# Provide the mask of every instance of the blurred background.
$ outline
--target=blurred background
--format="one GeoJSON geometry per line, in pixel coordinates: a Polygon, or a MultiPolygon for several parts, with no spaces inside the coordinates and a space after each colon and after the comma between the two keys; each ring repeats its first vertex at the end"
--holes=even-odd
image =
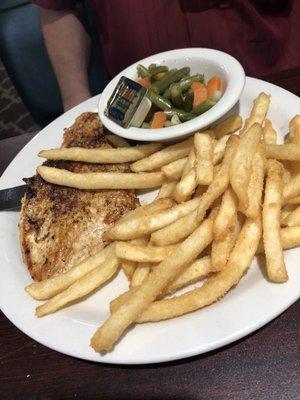
{"type": "MultiPolygon", "coordinates": [[[[47,53],[41,28],[38,6],[26,0],[0,0],[0,140],[13,136],[30,133],[35,133],[48,124],[63,112],[63,108],[59,89],[55,75],[47,53]]],[[[108,80],[91,12],[83,1],[81,12],[85,19],[85,25],[92,40],[90,62],[88,74],[92,95],[100,93],[108,80]]]]}
{"type": "Polygon", "coordinates": [[[8,138],[13,134],[33,133],[39,129],[32,117],[23,103],[7,73],[1,61],[0,63],[0,130],[1,134],[0,139],[8,138]]]}
{"type": "MultiPolygon", "coordinates": [[[[30,65],[23,65],[23,61],[29,63],[28,57],[25,54],[30,54],[32,45],[35,38],[40,51],[41,57],[46,57],[37,11],[37,7],[24,0],[2,0],[0,3],[0,107],[0,139],[4,139],[16,135],[27,133],[35,133],[40,129],[39,122],[42,122],[42,111],[33,104],[34,100],[31,100],[30,95],[27,91],[27,87],[22,82],[22,77],[26,74],[26,70],[30,65]],[[34,118],[30,113],[27,107],[32,108],[34,118]],[[31,37],[24,34],[28,29],[31,37]],[[22,99],[28,104],[26,107],[22,99]],[[22,40],[25,38],[27,43],[22,40]],[[19,93],[16,91],[17,86],[19,93]]],[[[57,114],[61,110],[57,108],[57,114]]],[[[29,61],[32,62],[32,56],[29,61]]]]}

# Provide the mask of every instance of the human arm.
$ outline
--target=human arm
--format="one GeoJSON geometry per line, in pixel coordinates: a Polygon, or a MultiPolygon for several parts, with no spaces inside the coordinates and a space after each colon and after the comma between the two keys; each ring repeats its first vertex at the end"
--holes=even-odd
{"type": "Polygon", "coordinates": [[[85,29],[76,12],[71,9],[59,10],[50,10],[39,6],[42,29],[48,53],[60,88],[64,109],[66,111],[83,101],[91,97],[89,86],[87,73],[90,53],[90,38],[85,29]]]}

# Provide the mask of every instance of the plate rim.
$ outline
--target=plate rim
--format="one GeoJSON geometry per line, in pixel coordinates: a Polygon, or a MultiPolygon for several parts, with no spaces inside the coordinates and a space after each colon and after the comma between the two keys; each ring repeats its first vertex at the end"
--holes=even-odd
{"type": "MultiPolygon", "coordinates": [[[[212,351],[217,350],[221,351],[223,347],[242,339],[255,332],[278,317],[299,299],[300,295],[295,295],[295,297],[285,304],[275,316],[272,312],[267,318],[262,318],[255,324],[250,325],[246,328],[237,332],[236,332],[229,336],[211,344],[200,350],[195,349],[177,353],[169,357],[166,357],[162,359],[158,356],[150,358],[143,362],[136,362],[129,358],[120,359],[119,361],[114,361],[106,360],[105,358],[97,360],[87,355],[74,354],[74,352],[64,349],[60,349],[60,343],[55,347],[51,344],[48,343],[34,333],[28,333],[28,330],[23,328],[13,321],[13,319],[8,316],[1,306],[0,309],[9,321],[23,333],[33,340],[52,350],[71,357],[102,364],[121,365],[143,365],[167,363],[173,361],[184,360],[192,357],[201,356],[212,351]]],[[[162,323],[165,321],[160,321],[157,323],[162,323]]],[[[158,324],[150,322],[149,324],[158,324]]],[[[193,313],[188,313],[187,315],[193,313]]],[[[176,318],[182,317],[180,316],[176,318]]]]}

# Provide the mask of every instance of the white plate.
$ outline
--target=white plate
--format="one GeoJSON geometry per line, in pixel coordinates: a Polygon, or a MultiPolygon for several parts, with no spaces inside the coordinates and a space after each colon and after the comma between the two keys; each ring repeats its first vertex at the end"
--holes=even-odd
{"type": "MultiPolygon", "coordinates": [[[[300,249],[294,249],[284,252],[290,280],[284,284],[274,284],[266,281],[256,261],[251,266],[247,274],[242,278],[241,282],[220,301],[202,310],[174,319],[157,323],[150,323],[136,326],[125,335],[112,352],[102,356],[94,352],[89,346],[90,338],[98,327],[107,319],[109,301],[127,288],[126,280],[122,273],[102,289],[84,301],[60,311],[55,314],[38,319],[34,314],[34,310],[38,303],[30,298],[23,288],[32,281],[22,261],[18,239],[18,214],[14,212],[0,212],[0,262],[1,268],[0,291],[0,304],[5,315],[22,331],[40,343],[60,352],[76,357],[99,362],[123,364],[138,364],[160,362],[179,359],[207,352],[232,342],[256,330],[276,317],[296,301],[300,294],[300,282],[299,265],[300,249]]],[[[36,155],[40,149],[58,146],[60,144],[64,127],[71,125],[77,115],[83,112],[96,110],[98,97],[94,97],[63,115],[38,134],[14,159],[1,178],[0,189],[22,184],[22,177],[32,176],[40,160],[36,155]]],[[[289,120],[300,111],[300,100],[294,95],[276,86],[248,77],[240,103],[240,112],[243,117],[248,115],[253,99],[262,91],[273,95],[269,115],[281,137],[286,134],[289,120]]]]}

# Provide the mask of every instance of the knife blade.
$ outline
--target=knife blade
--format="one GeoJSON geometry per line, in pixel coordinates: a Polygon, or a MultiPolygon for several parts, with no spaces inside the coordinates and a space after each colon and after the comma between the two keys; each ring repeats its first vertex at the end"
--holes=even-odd
{"type": "Polygon", "coordinates": [[[19,186],[6,189],[0,190],[0,211],[16,209],[19,209],[21,204],[21,199],[25,193],[27,188],[27,185],[23,185],[19,186]]]}

